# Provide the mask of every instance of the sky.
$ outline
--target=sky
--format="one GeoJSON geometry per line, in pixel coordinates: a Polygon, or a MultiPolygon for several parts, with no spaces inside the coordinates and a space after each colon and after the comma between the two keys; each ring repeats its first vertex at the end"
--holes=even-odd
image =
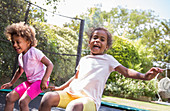
{"type": "MultiPolygon", "coordinates": [[[[150,9],[154,11],[156,16],[157,14],[160,18],[161,19],[166,19],[170,20],[170,0],[60,0],[59,4],[58,2],[57,10],[56,14],[59,14],[70,17],[74,17],[83,13],[86,13],[88,8],[94,7],[97,5],[95,4],[100,4],[102,6],[101,9],[106,11],[110,11],[113,8],[119,6],[130,9],[135,9],[150,10],[150,9]]],[[[70,20],[70,19],[59,16],[57,16],[51,17],[52,13],[49,13],[48,15],[47,22],[52,24],[61,25],[66,22],[70,20]]],[[[52,6],[42,5],[43,4],[45,0],[32,0],[30,1],[34,3],[36,1],[38,5],[42,7],[48,9],[46,10],[53,11],[52,6]]]]}

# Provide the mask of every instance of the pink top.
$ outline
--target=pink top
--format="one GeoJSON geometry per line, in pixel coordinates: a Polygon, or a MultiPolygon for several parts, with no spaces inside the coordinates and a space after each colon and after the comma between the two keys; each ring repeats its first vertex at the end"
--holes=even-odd
{"type": "Polygon", "coordinates": [[[38,49],[34,47],[31,47],[24,55],[21,53],[18,58],[19,66],[21,66],[24,70],[25,71],[28,82],[32,83],[38,80],[42,80],[42,79],[44,75],[46,70],[46,66],[41,62],[41,59],[45,56],[42,51],[41,51],[38,49]]]}
{"type": "Polygon", "coordinates": [[[95,102],[97,110],[99,109],[101,102],[101,100],[103,92],[105,85],[106,82],[111,72],[114,71],[117,66],[121,65],[117,60],[110,55],[106,54],[102,55],[89,55],[82,58],[81,59],[77,68],[77,70],[79,70],[78,78],[73,80],[69,86],[69,87],[65,89],[67,92],[73,95],[78,96],[87,96],[92,98],[95,102]]]}

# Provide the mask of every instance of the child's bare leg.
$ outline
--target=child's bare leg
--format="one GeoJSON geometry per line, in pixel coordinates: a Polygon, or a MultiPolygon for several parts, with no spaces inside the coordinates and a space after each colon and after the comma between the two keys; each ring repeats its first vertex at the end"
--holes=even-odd
{"type": "Polygon", "coordinates": [[[6,102],[5,106],[4,111],[13,111],[14,105],[16,100],[17,101],[19,98],[19,94],[15,91],[11,91],[11,92],[7,94],[6,98],[6,102]]]}
{"type": "Polygon", "coordinates": [[[25,92],[20,99],[19,102],[20,111],[29,111],[29,106],[28,105],[31,100],[31,99],[25,92]]]}
{"type": "Polygon", "coordinates": [[[51,107],[57,107],[60,99],[59,94],[56,92],[49,92],[45,93],[45,94],[42,98],[39,109],[39,111],[51,111],[51,107]]]}

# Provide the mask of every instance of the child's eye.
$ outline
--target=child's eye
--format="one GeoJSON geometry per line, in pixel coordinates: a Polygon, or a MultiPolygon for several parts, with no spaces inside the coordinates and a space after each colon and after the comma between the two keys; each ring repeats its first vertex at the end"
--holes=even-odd
{"type": "Polygon", "coordinates": [[[12,44],[14,44],[14,41],[12,41],[12,44]]]}
{"type": "Polygon", "coordinates": [[[101,39],[102,42],[106,40],[103,36],[101,39]]]}
{"type": "Polygon", "coordinates": [[[18,42],[17,40],[17,44],[20,44],[19,40],[18,42]]]}
{"type": "Polygon", "coordinates": [[[98,39],[98,37],[93,37],[94,40],[98,39]]]}
{"type": "Polygon", "coordinates": [[[99,37],[95,36],[94,35],[93,39],[97,39],[99,37]]]}
{"type": "Polygon", "coordinates": [[[105,39],[101,39],[101,41],[105,41],[105,39]]]}

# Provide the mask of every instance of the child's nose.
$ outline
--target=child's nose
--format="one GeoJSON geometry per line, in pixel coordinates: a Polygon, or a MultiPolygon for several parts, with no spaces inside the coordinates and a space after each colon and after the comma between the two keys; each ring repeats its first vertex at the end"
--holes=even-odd
{"type": "Polygon", "coordinates": [[[95,40],[94,44],[97,44],[98,42],[99,41],[95,40]]]}

